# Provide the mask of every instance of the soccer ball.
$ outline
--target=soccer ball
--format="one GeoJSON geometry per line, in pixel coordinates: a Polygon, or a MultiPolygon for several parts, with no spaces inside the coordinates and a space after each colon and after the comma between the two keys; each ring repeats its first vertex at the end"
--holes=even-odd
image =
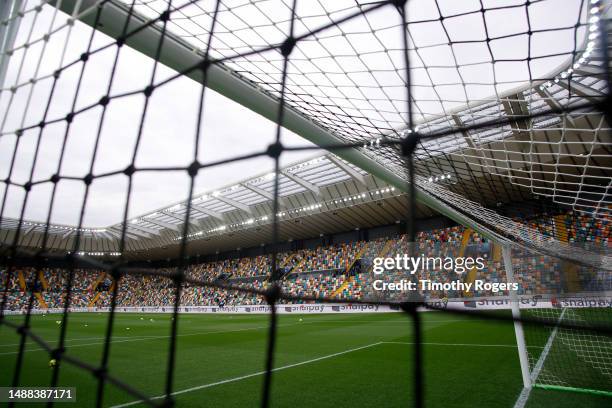
{"type": "Polygon", "coordinates": [[[301,322],[304,320],[301,318],[298,320],[301,322]]]}
{"type": "Polygon", "coordinates": [[[57,363],[56,359],[51,359],[48,364],[51,368],[55,367],[57,364],[57,363]]]}

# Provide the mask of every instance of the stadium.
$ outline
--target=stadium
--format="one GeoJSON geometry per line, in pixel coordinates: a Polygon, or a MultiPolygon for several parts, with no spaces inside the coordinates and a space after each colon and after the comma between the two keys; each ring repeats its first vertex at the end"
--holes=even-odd
{"type": "Polygon", "coordinates": [[[400,407],[612,407],[612,160],[611,3],[597,0],[3,0],[0,4],[0,399],[2,406],[157,407],[400,407]]]}

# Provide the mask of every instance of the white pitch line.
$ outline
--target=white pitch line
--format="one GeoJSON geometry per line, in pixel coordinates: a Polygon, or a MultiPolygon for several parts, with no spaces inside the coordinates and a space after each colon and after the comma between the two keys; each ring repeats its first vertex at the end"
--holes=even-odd
{"type": "MultiPolygon", "coordinates": [[[[374,343],[323,356],[308,360],[283,366],[274,368],[270,371],[274,372],[283,370],[308,364],[335,357],[357,351],[383,344],[381,341],[374,343]]],[[[254,377],[264,375],[267,371],[260,371],[254,373],[210,383],[173,392],[171,395],[174,396],[220,385],[235,382],[254,377]]],[[[144,400],[139,400],[114,406],[110,408],[121,408],[136,405],[142,403],[144,400]]],[[[150,398],[154,400],[165,398],[165,395],[160,395],[150,398]]]]}
{"type": "MultiPolygon", "coordinates": [[[[416,343],[410,342],[381,341],[378,342],[340,352],[327,355],[297,363],[274,368],[270,371],[274,372],[312,363],[372,347],[387,344],[413,345],[416,343]]],[[[254,377],[264,375],[267,371],[258,372],[219,381],[207,384],[192,387],[173,392],[171,395],[174,396],[213,387],[254,377]]],[[[444,343],[426,342],[420,344],[430,346],[445,346],[500,347],[516,348],[516,345],[502,344],[487,344],[465,343],[444,343]]],[[[139,400],[113,406],[110,408],[122,408],[140,404],[144,400],[139,400]]],[[[165,395],[159,395],[151,398],[151,400],[165,399],[165,395]]]]}
{"type": "MultiPolygon", "coordinates": [[[[421,345],[440,346],[447,346],[470,347],[493,347],[512,348],[516,348],[516,345],[508,344],[490,344],[468,343],[448,343],[426,342],[421,342],[421,345]]],[[[393,344],[410,345],[414,345],[417,343],[411,342],[386,341],[380,343],[385,344],[393,344]]]]}

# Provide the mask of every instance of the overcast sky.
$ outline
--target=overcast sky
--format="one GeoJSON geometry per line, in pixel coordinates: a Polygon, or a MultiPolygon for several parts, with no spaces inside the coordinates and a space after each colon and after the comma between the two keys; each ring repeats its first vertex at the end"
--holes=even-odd
{"type": "MultiPolygon", "coordinates": [[[[313,48],[320,42],[305,43],[294,52],[295,65],[291,67],[290,86],[296,91],[307,90],[322,101],[341,106],[348,101],[354,111],[370,117],[377,124],[396,127],[405,120],[393,93],[401,79],[395,71],[376,78],[377,84],[391,83],[382,96],[375,94],[356,68],[377,72],[399,62],[399,54],[389,53],[387,61],[371,50],[400,47],[402,37],[384,28],[386,23],[398,18],[394,10],[384,9],[367,20],[351,22],[340,31],[330,31],[326,40],[320,40],[327,50],[313,48]],[[315,70],[332,72],[337,68],[355,74],[335,77],[299,74],[315,70]],[[331,53],[348,57],[363,54],[360,60],[330,63],[324,57],[331,53]],[[356,86],[337,90],[333,87],[348,79],[356,86]],[[361,34],[373,28],[380,31],[378,36],[361,34]],[[354,98],[347,96],[352,91],[359,93],[354,98]]],[[[158,89],[151,98],[136,162],[137,166],[187,166],[192,160],[200,85],[187,78],[179,78],[158,89]]],[[[499,81],[498,92],[529,80],[525,63],[511,63],[501,66],[479,65],[462,68],[463,81],[483,84],[462,88],[457,70],[415,70],[417,109],[421,117],[443,113],[470,100],[488,97],[495,93],[492,79],[499,81]],[[451,86],[432,88],[432,82],[456,84],[451,86]]],[[[199,161],[206,162],[263,150],[274,140],[275,124],[212,91],[207,89],[199,161]]],[[[144,96],[138,95],[115,99],[108,105],[93,174],[126,168],[130,162],[143,109],[144,96]]],[[[68,40],[67,54],[61,59],[68,29],[53,33],[44,53],[42,41],[17,52],[11,58],[4,86],[8,87],[48,75],[60,66],[73,61],[86,49],[92,29],[78,22],[68,40]]],[[[247,20],[253,25],[265,24],[266,18],[281,22],[289,1],[272,0],[255,3],[262,7],[245,7],[245,1],[224,3],[242,5],[222,14],[219,36],[213,44],[222,56],[242,51],[245,43],[261,45],[277,42],[286,25],[280,24],[273,30],[240,30],[247,20]]],[[[188,180],[185,172],[138,173],[135,178],[129,218],[187,198],[188,180]]],[[[46,107],[52,81],[47,79],[19,88],[12,101],[7,91],[0,96],[0,118],[3,133],[41,121],[46,107]]],[[[76,116],[69,134],[61,175],[83,177],[89,170],[102,108],[98,107],[76,116]]],[[[121,221],[127,185],[124,175],[95,180],[92,185],[84,225],[91,227],[103,227],[121,221]]],[[[449,47],[426,47],[447,42],[439,21],[411,26],[412,41],[423,50],[412,56],[413,67],[455,64],[449,47]]],[[[202,171],[196,181],[196,193],[203,193],[272,170],[272,161],[266,157],[202,171]]],[[[122,47],[111,95],[145,88],[150,80],[154,61],[127,47],[122,47]]],[[[99,100],[106,92],[116,48],[111,46],[88,60],[77,100],[77,109],[99,100]]],[[[532,30],[575,25],[580,0],[549,0],[531,6],[529,16],[532,30]]],[[[45,127],[33,180],[44,179],[55,173],[66,128],[66,121],[45,127]]],[[[51,29],[64,26],[66,17],[46,5],[41,13],[28,13],[21,23],[15,46],[33,42],[51,29]]],[[[61,181],[51,222],[76,225],[84,190],[83,182],[61,181]]],[[[64,117],[70,110],[82,64],[75,64],[64,72],[56,87],[47,118],[64,117]]],[[[299,15],[304,17],[296,27],[298,33],[325,23],[321,16],[326,10],[340,16],[346,7],[354,7],[354,1],[300,1],[299,15]]],[[[487,25],[491,38],[527,30],[525,7],[488,14],[487,25]]],[[[570,52],[574,43],[573,29],[532,36],[531,55],[570,52]]],[[[15,182],[28,181],[38,133],[36,129],[28,132],[21,138],[12,177],[15,182]]],[[[448,20],[445,25],[454,41],[468,41],[482,37],[484,30],[482,19],[477,14],[448,20]]],[[[494,59],[526,58],[529,43],[525,36],[491,42],[494,59]]],[[[32,189],[25,216],[28,220],[43,221],[47,215],[51,184],[44,184],[32,189]]],[[[468,43],[454,49],[459,65],[490,60],[492,56],[484,44],[468,43]]],[[[0,137],[0,179],[7,177],[17,138],[11,134],[0,137]]],[[[411,21],[440,17],[433,1],[411,0],[409,14],[411,21]]],[[[445,16],[479,9],[479,2],[465,1],[438,1],[445,16]]],[[[18,217],[23,199],[23,190],[10,188],[4,216],[18,217]]],[[[532,75],[542,76],[567,58],[562,56],[535,61],[532,65],[532,75]]],[[[255,61],[262,70],[262,59],[267,61],[270,78],[277,78],[279,54],[272,52],[255,61]]],[[[187,30],[195,34],[198,13],[185,9],[191,19],[175,20],[187,30]]],[[[285,130],[281,141],[286,145],[310,145],[307,141],[285,130]]],[[[283,164],[313,156],[313,152],[283,155],[283,164]]],[[[93,49],[109,43],[111,39],[98,32],[94,36],[93,49]]],[[[173,75],[173,71],[159,64],[155,82],[173,75]]],[[[486,1],[484,7],[523,3],[514,1],[486,1]]],[[[196,46],[202,46],[203,34],[188,38],[196,46]]],[[[234,69],[244,68],[247,58],[230,65],[234,69]]],[[[210,10],[211,1],[204,1],[201,7],[210,10]]],[[[163,7],[163,2],[152,2],[153,7],[163,7]]],[[[200,23],[206,23],[206,15],[200,15],[200,23]]],[[[39,2],[29,1],[26,10],[39,2]]],[[[0,197],[5,194],[1,184],[0,197]]]]}

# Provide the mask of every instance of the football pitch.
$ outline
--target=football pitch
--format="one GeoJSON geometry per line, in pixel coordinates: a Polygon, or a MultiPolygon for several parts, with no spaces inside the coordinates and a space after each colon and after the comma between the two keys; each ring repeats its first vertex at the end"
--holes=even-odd
{"type": "MultiPolygon", "coordinates": [[[[276,407],[411,407],[412,383],[413,337],[409,317],[398,313],[385,314],[279,315],[271,401],[276,407]]],[[[425,406],[432,407],[512,407],[522,388],[520,369],[512,325],[434,312],[423,313],[423,355],[425,379],[425,406]]],[[[178,407],[259,407],[264,374],[269,320],[267,315],[234,315],[184,314],[179,317],[176,367],[173,386],[178,407]]],[[[118,313],[116,317],[109,368],[112,374],[151,397],[164,395],[171,319],[169,314],[118,313]]],[[[100,364],[108,315],[100,313],[74,313],[69,316],[66,347],[67,353],[95,366],[100,364]]],[[[533,389],[527,407],[609,407],[609,398],[555,391],[533,389]]],[[[20,386],[48,386],[51,379],[50,355],[28,339],[20,386]]],[[[60,384],[77,388],[77,403],[67,406],[95,406],[97,380],[93,375],[64,362],[61,367],[60,384]]],[[[14,330],[0,326],[0,385],[11,385],[19,340],[14,330]]],[[[59,335],[61,315],[32,315],[32,330],[55,347],[59,335]]],[[[104,406],[143,406],[135,398],[108,383],[105,389],[104,406]]],[[[9,316],[10,320],[21,321],[23,316],[9,316]]]]}

